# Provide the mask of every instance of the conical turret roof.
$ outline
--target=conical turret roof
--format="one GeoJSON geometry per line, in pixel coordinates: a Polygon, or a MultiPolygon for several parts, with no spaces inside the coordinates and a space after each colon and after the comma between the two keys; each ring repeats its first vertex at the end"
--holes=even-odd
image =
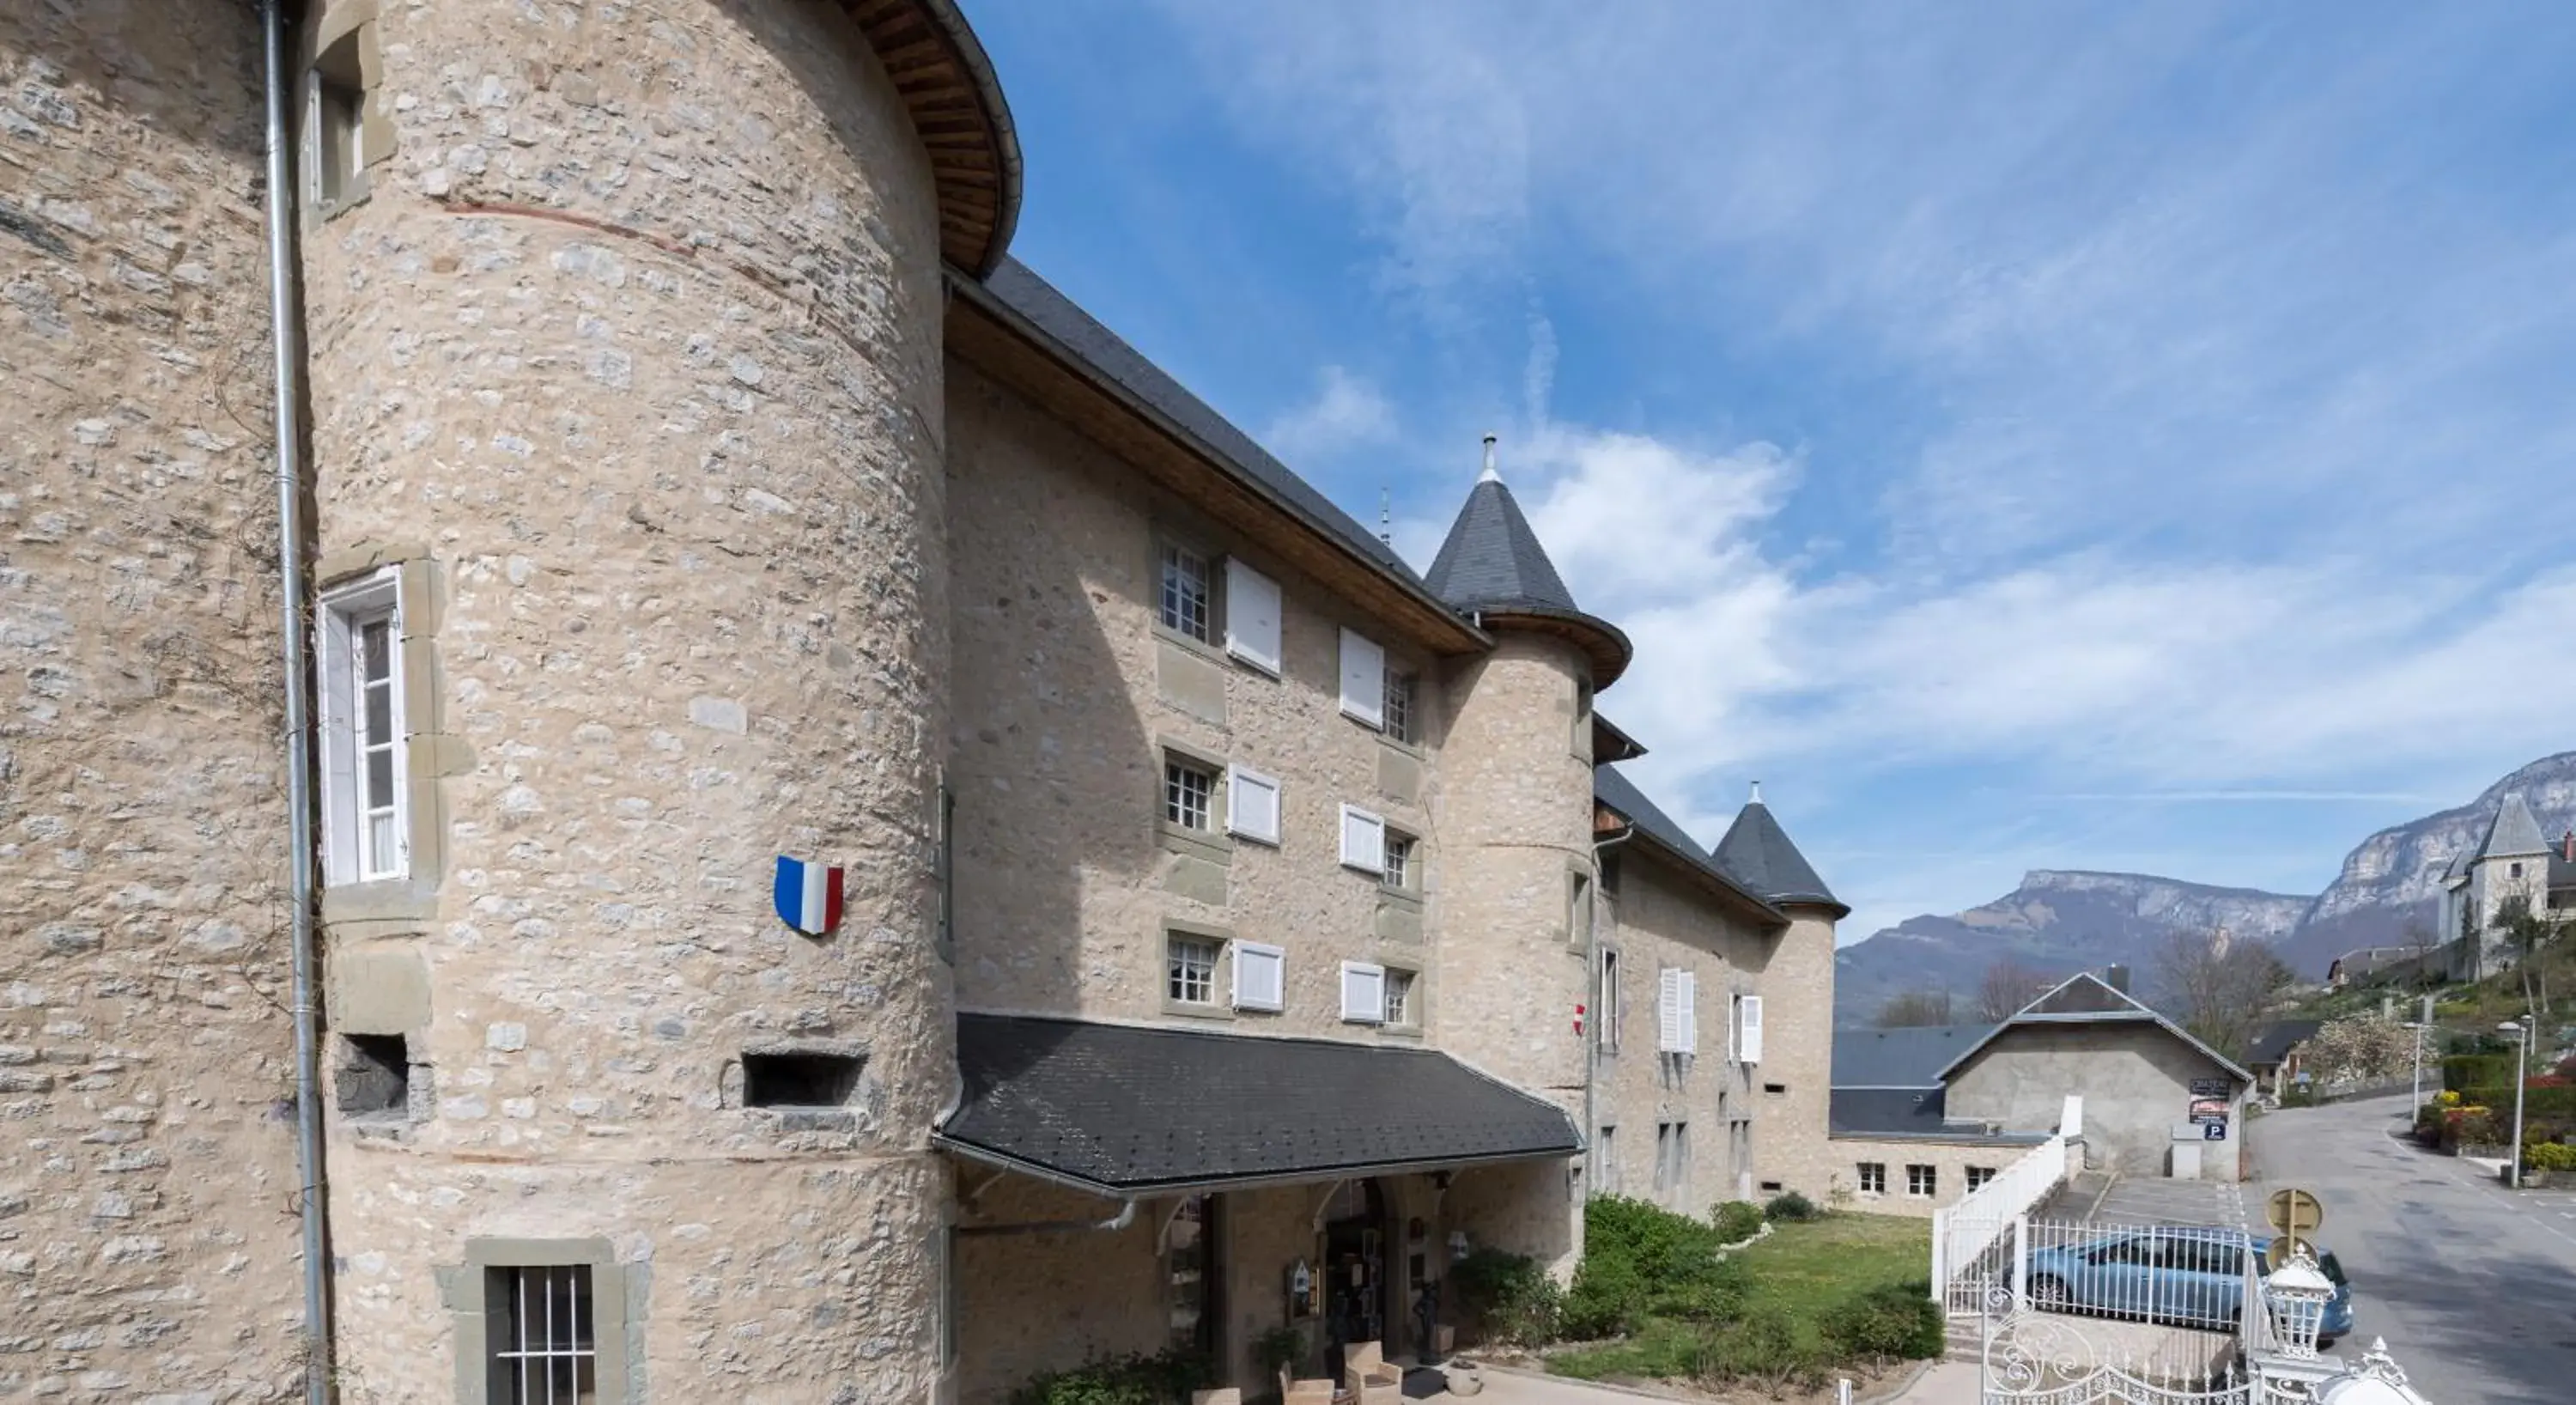
{"type": "Polygon", "coordinates": [[[1491,437],[1487,438],[1486,468],[1454,522],[1424,581],[1433,594],[1456,610],[1473,615],[1488,628],[1509,627],[1557,635],[1580,647],[1591,661],[1594,688],[1607,688],[1626,668],[1634,652],[1624,633],[1606,621],[1584,612],[1575,602],[1514,497],[1493,466],[1491,437]]]}
{"type": "Polygon", "coordinates": [[[2479,854],[2483,857],[2517,856],[2547,853],[2550,847],[2544,837],[2534,814],[2519,792],[2506,795],[2479,854]]]}
{"type": "Polygon", "coordinates": [[[1753,798],[1745,805],[1714,851],[1715,862],[1744,886],[1772,903],[1803,903],[1824,905],[1847,911],[1793,843],[1760,798],[1757,785],[1753,798]]]}

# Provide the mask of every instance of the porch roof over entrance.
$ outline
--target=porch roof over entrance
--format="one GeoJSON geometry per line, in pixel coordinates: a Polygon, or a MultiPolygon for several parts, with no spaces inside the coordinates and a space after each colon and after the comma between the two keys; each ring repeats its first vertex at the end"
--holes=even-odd
{"type": "Polygon", "coordinates": [[[1582,1148],[1575,1126],[1563,1110],[1434,1051],[1315,1039],[1258,1037],[1035,1017],[961,1014],[957,1026],[964,1099],[933,1135],[936,1143],[966,1157],[1115,1197],[1305,1181],[1573,1155],[1582,1148]]]}

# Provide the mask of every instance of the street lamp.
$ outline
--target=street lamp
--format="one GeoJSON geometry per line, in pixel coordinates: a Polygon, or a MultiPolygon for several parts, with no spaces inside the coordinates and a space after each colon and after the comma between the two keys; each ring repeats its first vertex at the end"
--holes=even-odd
{"type": "Polygon", "coordinates": [[[2322,1273],[2306,1242],[2293,1241],[2288,1259],[2267,1277],[2262,1287],[2279,1350],[2289,1358],[2315,1360],[2325,1311],[2335,1291],[2334,1284],[2322,1273]]]}
{"type": "Polygon", "coordinates": [[[2517,1068],[2515,1106],[2511,1147],[2511,1187],[2517,1190],[2521,1188],[2523,1177],[2523,1138],[2525,1088],[2533,1019],[2527,1015],[2522,1021],[2506,1021],[2498,1026],[2498,1032],[2517,1036],[2517,1068]]]}

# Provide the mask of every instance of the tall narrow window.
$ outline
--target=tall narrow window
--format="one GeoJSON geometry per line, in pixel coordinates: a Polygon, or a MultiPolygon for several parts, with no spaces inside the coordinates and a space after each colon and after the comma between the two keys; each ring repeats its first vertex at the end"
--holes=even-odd
{"type": "Polygon", "coordinates": [[[1420,740],[1415,731],[1416,675],[1389,669],[1385,676],[1385,698],[1383,712],[1383,732],[1389,739],[1410,743],[1420,740]]]}
{"type": "Polygon", "coordinates": [[[1160,576],[1160,623],[1177,633],[1202,642],[1211,642],[1212,604],[1208,558],[1185,547],[1167,544],[1161,549],[1160,576]]]}
{"type": "Polygon", "coordinates": [[[491,1401],[515,1405],[589,1405],[598,1400],[596,1326],[593,1308],[592,1271],[588,1265],[487,1269],[487,1295],[502,1295],[504,1311],[491,1315],[497,1339],[490,1343],[491,1401]]]}
{"type": "Polygon", "coordinates": [[[1416,839],[1390,829],[1385,834],[1383,843],[1384,863],[1382,878],[1384,886],[1393,889],[1410,889],[1418,884],[1419,874],[1415,866],[1416,839]]]}
{"type": "Polygon", "coordinates": [[[1406,1027],[1415,1024],[1419,1016],[1414,995],[1416,976],[1413,972],[1391,967],[1385,970],[1383,980],[1383,997],[1384,1023],[1389,1026],[1406,1027]]]}
{"type": "Polygon", "coordinates": [[[1620,1183],[1615,1125],[1604,1125],[1599,1129],[1595,1150],[1596,1165],[1593,1188],[1597,1194],[1618,1194],[1620,1183]]]}
{"type": "Polygon", "coordinates": [[[1168,939],[1167,996],[1174,1002],[1197,1005],[1214,1004],[1215,977],[1220,951],[1218,941],[1175,934],[1168,939]]]}
{"type": "Polygon", "coordinates": [[[366,171],[364,129],[366,94],[359,50],[362,32],[354,29],[319,54],[309,72],[304,157],[307,167],[307,192],[320,211],[326,213],[365,194],[366,171]]]}
{"type": "Polygon", "coordinates": [[[323,599],[319,674],[323,685],[321,738],[324,767],[325,857],[328,880],[338,884],[398,878],[406,871],[406,766],[398,575],[390,568],[327,594],[323,599]]]}
{"type": "Polygon", "coordinates": [[[1601,951],[1599,986],[1597,1000],[1595,1034],[1597,1047],[1603,1052],[1614,1053],[1618,1050],[1620,997],[1619,974],[1620,966],[1619,955],[1616,950],[1606,948],[1601,951]]]}
{"type": "Polygon", "coordinates": [[[1568,925],[1569,945],[1588,950],[1593,935],[1593,911],[1591,881],[1588,875],[1569,874],[1568,911],[1568,925]]]}
{"type": "Polygon", "coordinates": [[[1177,756],[1168,756],[1165,765],[1164,819],[1178,828],[1205,832],[1213,829],[1212,799],[1216,785],[1214,768],[1177,756]]]}

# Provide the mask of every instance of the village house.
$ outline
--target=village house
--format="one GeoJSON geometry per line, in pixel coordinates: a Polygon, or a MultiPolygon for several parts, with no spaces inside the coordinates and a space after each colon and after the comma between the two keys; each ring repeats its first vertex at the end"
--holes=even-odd
{"type": "Polygon", "coordinates": [[[0,209],[0,344],[24,373],[1,509],[0,641],[25,689],[0,744],[13,876],[0,1011],[0,1252],[26,1313],[0,1391],[211,1399],[314,1379],[366,1400],[998,1400],[1033,1375],[1102,1354],[1187,1349],[1254,1389],[1259,1337],[1291,1326],[1323,1369],[1346,1342],[1411,1352],[1457,1254],[1499,1248],[1571,1272],[1587,1194],[1618,1189],[1699,1214],[1720,1199],[1833,1188],[1826,1113],[1835,899],[1758,797],[1705,849],[1614,766],[1642,749],[1594,708],[1632,662],[1628,638],[1574,602],[1502,478],[1494,451],[1424,573],[1008,254],[1022,158],[992,66],[950,0],[648,0],[559,11],[490,0],[185,1],[0,12],[22,202],[0,209]],[[262,115],[276,98],[295,151],[272,181],[262,115]],[[309,787],[277,740],[305,718],[309,787]]]}
{"type": "Polygon", "coordinates": [[[2436,933],[2443,944],[2437,963],[2449,981],[2476,981],[2511,968],[2518,957],[2505,923],[2514,907],[2553,915],[2576,906],[2576,832],[2566,833],[2554,844],[2547,840],[2524,795],[2516,793],[2505,796],[2482,842],[2456,856],[2442,877],[2436,933]]]}

